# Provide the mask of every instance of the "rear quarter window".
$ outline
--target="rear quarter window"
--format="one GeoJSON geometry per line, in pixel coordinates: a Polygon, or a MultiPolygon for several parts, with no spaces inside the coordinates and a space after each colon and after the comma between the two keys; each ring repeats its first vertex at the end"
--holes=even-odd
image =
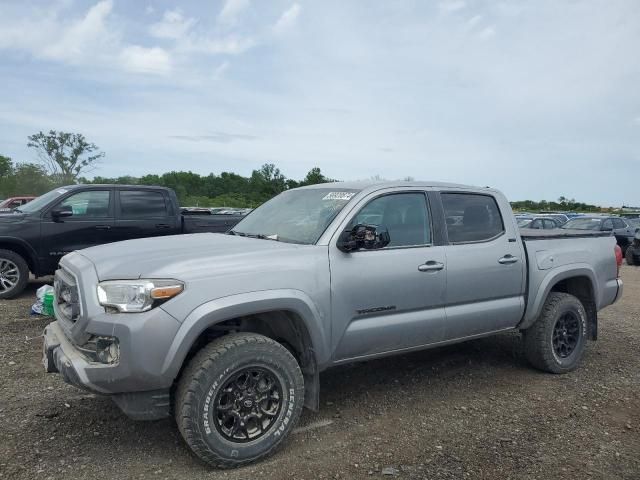
{"type": "Polygon", "coordinates": [[[488,241],[504,233],[504,223],[495,198],[489,195],[460,193],[442,193],[441,195],[445,216],[449,242],[454,244],[461,243],[488,241]]]}

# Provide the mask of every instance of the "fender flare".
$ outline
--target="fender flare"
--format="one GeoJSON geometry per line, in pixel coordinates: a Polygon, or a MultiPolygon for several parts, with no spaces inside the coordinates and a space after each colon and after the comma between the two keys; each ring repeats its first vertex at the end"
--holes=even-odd
{"type": "Polygon", "coordinates": [[[590,265],[586,264],[567,264],[549,271],[548,275],[544,277],[538,288],[536,297],[528,301],[527,308],[523,319],[517,327],[522,330],[529,328],[537,319],[551,290],[558,282],[575,277],[584,277],[588,278],[591,284],[595,304],[598,309],[601,300],[596,295],[599,290],[596,273],[590,265]]]}
{"type": "Polygon", "coordinates": [[[304,292],[293,289],[280,289],[276,290],[256,291],[223,297],[204,303],[193,310],[182,322],[167,353],[162,369],[162,374],[175,379],[178,375],[188,353],[197,339],[206,329],[224,321],[243,316],[280,310],[290,311],[298,315],[302,319],[310,338],[316,363],[320,367],[328,362],[330,356],[328,343],[329,335],[325,333],[322,316],[312,301],[304,292]]]}

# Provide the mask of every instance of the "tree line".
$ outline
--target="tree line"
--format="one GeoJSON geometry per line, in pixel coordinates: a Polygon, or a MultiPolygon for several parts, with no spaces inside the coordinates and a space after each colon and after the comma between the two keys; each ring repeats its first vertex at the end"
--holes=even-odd
{"type": "MultiPolygon", "coordinates": [[[[88,142],[82,134],[51,130],[47,133],[39,132],[28,137],[27,146],[36,152],[38,162],[14,162],[11,158],[0,155],[0,198],[22,195],[39,195],[58,187],[75,183],[108,184],[158,185],[174,189],[182,205],[209,207],[221,206],[236,207],[255,207],[285,190],[301,186],[336,181],[325,176],[318,167],[313,167],[301,181],[288,178],[273,164],[265,164],[247,177],[231,172],[203,175],[188,171],[174,171],[161,174],[150,174],[139,177],[123,176],[113,178],[98,176],[87,178],[90,173],[95,170],[105,156],[95,144],[88,142]]],[[[590,212],[601,211],[601,207],[562,197],[555,201],[537,201],[529,200],[510,202],[514,211],[573,211],[590,212]]]]}

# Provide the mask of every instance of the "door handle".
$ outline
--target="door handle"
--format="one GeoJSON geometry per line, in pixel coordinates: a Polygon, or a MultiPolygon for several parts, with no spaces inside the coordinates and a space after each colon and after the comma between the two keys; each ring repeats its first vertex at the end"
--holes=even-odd
{"type": "Polygon", "coordinates": [[[107,230],[111,229],[111,226],[109,225],[98,225],[94,227],[96,228],[94,229],[99,230],[107,230]]]}
{"type": "Polygon", "coordinates": [[[512,264],[518,262],[518,258],[510,254],[508,254],[498,260],[498,263],[503,264],[512,264]]]}
{"type": "Polygon", "coordinates": [[[156,224],[155,227],[159,229],[166,229],[170,228],[170,225],[166,224],[156,224]]]}
{"type": "Polygon", "coordinates": [[[433,261],[429,261],[424,264],[419,265],[418,267],[418,271],[422,272],[439,271],[444,269],[444,263],[433,261]]]}

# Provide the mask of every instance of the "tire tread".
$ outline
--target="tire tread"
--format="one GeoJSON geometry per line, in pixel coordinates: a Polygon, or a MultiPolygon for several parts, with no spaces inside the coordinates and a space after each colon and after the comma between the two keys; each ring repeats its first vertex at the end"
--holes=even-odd
{"type": "MultiPolygon", "coordinates": [[[[259,334],[241,332],[228,334],[213,341],[201,349],[191,360],[183,372],[177,387],[175,397],[175,418],[179,431],[193,452],[208,464],[223,469],[233,468],[249,464],[257,459],[269,456],[280,446],[281,442],[277,442],[266,451],[261,453],[258,457],[239,460],[231,460],[218,455],[210,449],[197,432],[198,427],[190,413],[194,410],[197,396],[200,392],[207,370],[213,367],[216,359],[233,350],[241,348],[251,344],[269,345],[277,349],[283,349],[290,354],[281,344],[269,338],[259,334]]],[[[299,381],[303,384],[302,372],[298,369],[299,381]]],[[[294,418],[292,424],[298,419],[294,418]]],[[[295,358],[291,357],[295,363],[295,358]]]]}

